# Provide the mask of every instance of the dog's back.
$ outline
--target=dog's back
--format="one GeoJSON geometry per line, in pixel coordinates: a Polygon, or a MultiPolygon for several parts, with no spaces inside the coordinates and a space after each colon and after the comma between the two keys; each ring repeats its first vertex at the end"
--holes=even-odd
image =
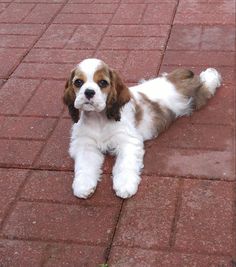
{"type": "Polygon", "coordinates": [[[174,119],[181,116],[191,114],[193,110],[198,109],[205,105],[210,98],[215,94],[216,88],[220,86],[221,82],[221,76],[215,69],[209,68],[201,73],[200,76],[194,74],[192,71],[184,69],[178,69],[168,74],[165,74],[161,77],[156,78],[130,88],[133,96],[135,108],[136,127],[137,127],[145,140],[152,138],[167,128],[174,119]]]}

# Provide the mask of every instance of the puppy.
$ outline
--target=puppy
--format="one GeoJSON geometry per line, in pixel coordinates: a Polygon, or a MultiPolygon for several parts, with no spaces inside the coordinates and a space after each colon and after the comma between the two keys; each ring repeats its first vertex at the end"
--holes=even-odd
{"type": "Polygon", "coordinates": [[[80,198],[87,198],[93,194],[100,178],[105,153],[110,153],[116,155],[116,161],[112,171],[113,185],[116,195],[122,198],[129,198],[136,193],[141,179],[140,175],[143,167],[144,141],[156,137],[162,132],[178,117],[191,114],[193,110],[197,110],[206,104],[208,99],[212,97],[221,83],[221,76],[215,69],[209,68],[196,76],[192,71],[184,69],[178,69],[170,73],[129,88],[125,85],[116,71],[111,69],[102,61],[98,59],[86,59],[75,67],[66,83],[63,100],[67,106],[73,122],[69,152],[75,162],[74,171],[74,178],[72,186],[74,195],[80,198]]]}

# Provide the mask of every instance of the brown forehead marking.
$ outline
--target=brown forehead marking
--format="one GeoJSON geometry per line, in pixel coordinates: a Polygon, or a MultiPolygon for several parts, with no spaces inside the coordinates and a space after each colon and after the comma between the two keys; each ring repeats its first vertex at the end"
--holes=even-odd
{"type": "Polygon", "coordinates": [[[74,75],[74,79],[72,80],[79,79],[80,79],[84,81],[85,83],[87,81],[87,77],[85,73],[78,68],[76,69],[75,70],[74,75]]]}
{"type": "Polygon", "coordinates": [[[97,70],[94,74],[93,79],[96,83],[97,82],[101,80],[105,80],[104,79],[108,81],[109,82],[110,82],[110,78],[109,71],[108,67],[106,65],[102,65],[102,67],[97,70]]]}

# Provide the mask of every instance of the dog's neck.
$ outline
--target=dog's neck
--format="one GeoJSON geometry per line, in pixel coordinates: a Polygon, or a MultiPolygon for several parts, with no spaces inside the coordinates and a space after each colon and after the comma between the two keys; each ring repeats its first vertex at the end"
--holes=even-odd
{"type": "Polygon", "coordinates": [[[109,122],[109,121],[106,115],[105,111],[98,112],[94,111],[82,111],[81,114],[81,118],[83,118],[84,123],[89,122],[87,123],[94,121],[92,122],[105,123],[109,122]]]}

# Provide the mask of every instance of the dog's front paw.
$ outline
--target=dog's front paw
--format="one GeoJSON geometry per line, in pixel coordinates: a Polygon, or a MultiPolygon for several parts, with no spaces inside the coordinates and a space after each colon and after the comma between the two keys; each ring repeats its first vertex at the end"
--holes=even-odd
{"type": "Polygon", "coordinates": [[[82,181],[79,179],[74,179],[72,186],[73,192],[73,193],[76,197],[85,199],[91,197],[94,192],[96,188],[96,184],[90,183],[87,181],[82,181]]]}
{"type": "Polygon", "coordinates": [[[121,198],[128,198],[136,194],[140,180],[140,178],[138,175],[134,175],[134,173],[131,177],[128,173],[125,175],[119,175],[113,178],[113,188],[116,192],[116,195],[121,198]]]}

